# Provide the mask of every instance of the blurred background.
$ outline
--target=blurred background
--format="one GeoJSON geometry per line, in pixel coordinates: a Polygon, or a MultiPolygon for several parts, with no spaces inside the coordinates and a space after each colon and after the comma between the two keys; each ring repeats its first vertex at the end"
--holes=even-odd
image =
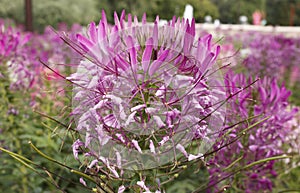
{"type": "Polygon", "coordinates": [[[39,0],[0,0],[0,18],[10,18],[20,24],[25,24],[25,8],[26,3],[31,6],[27,7],[27,10],[32,12],[32,25],[34,30],[38,31],[42,31],[46,25],[50,25],[56,28],[58,23],[63,22],[69,24],[77,23],[85,25],[92,20],[99,21],[100,17],[100,10],[105,8],[109,22],[113,22],[113,10],[119,13],[124,9],[140,18],[145,11],[149,22],[154,20],[157,14],[162,19],[170,20],[173,15],[179,16],[183,16],[186,4],[192,5],[195,19],[198,23],[218,21],[225,24],[237,24],[243,22],[251,24],[291,26],[300,26],[300,0],[210,0],[141,0],[137,1],[133,0],[52,0],[45,1],[39,0]],[[255,17],[261,22],[257,23],[255,17]],[[245,17],[240,16],[246,16],[246,21],[244,21],[245,17]]]}

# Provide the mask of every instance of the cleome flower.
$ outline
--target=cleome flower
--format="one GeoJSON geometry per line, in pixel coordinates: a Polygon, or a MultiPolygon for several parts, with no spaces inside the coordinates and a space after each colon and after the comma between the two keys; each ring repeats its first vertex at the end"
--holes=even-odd
{"type": "MultiPolygon", "coordinates": [[[[259,80],[255,84],[234,96],[228,102],[228,109],[226,112],[226,127],[247,119],[248,117],[257,116],[246,123],[239,124],[223,133],[219,134],[223,139],[214,145],[215,150],[226,144],[230,144],[223,148],[217,152],[215,156],[210,160],[208,170],[210,174],[210,185],[214,187],[216,191],[225,184],[237,184],[236,188],[246,192],[265,191],[272,191],[273,185],[271,179],[277,175],[275,165],[276,161],[270,161],[253,166],[250,171],[241,171],[238,179],[231,173],[237,169],[263,159],[281,155],[284,153],[285,148],[292,146],[290,143],[292,138],[290,133],[294,132],[291,124],[299,109],[289,107],[288,99],[291,93],[284,85],[279,86],[275,78],[266,77],[259,80]],[[268,118],[247,132],[242,137],[237,138],[248,126],[258,122],[264,118],[268,118]],[[242,179],[243,183],[240,183],[242,179]],[[233,143],[229,142],[236,141],[233,143]]],[[[234,74],[231,70],[225,75],[226,95],[231,95],[240,89],[245,88],[253,82],[252,79],[243,74],[234,74]]]]}
{"type": "Polygon", "coordinates": [[[118,169],[148,169],[182,158],[186,160],[191,159],[200,159],[202,154],[211,146],[214,140],[214,134],[221,126],[223,119],[219,103],[224,99],[225,93],[212,86],[218,82],[219,75],[215,63],[221,47],[211,44],[212,35],[197,38],[195,30],[195,20],[190,21],[174,17],[168,24],[160,26],[158,16],[152,24],[147,23],[145,14],[140,24],[136,16],[126,15],[124,10],[119,18],[115,12],[114,25],[108,25],[104,11],[98,26],[93,22],[88,25],[86,36],[78,34],[77,39],[80,44],[78,50],[85,57],[78,66],[77,72],[70,75],[67,79],[74,83],[73,94],[73,103],[74,107],[72,115],[77,121],[76,129],[81,133],[85,146],[89,153],[109,168],[118,169]]]}

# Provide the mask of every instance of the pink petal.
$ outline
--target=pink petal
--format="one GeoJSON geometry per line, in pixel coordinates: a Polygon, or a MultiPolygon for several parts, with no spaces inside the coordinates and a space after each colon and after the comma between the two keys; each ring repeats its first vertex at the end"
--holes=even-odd
{"type": "Polygon", "coordinates": [[[117,133],[116,135],[119,140],[123,143],[125,143],[126,142],[124,138],[121,134],[117,133]]]}
{"type": "Polygon", "coordinates": [[[181,144],[177,144],[176,146],[176,150],[177,149],[182,153],[183,153],[185,157],[188,157],[188,155],[185,149],[181,144]]]}
{"type": "MultiPolygon", "coordinates": [[[[98,36],[98,41],[99,41],[103,40],[106,36],[106,27],[104,22],[100,21],[98,27],[98,32],[97,30],[98,36]]],[[[102,43],[104,42],[100,42],[98,43],[102,43]]]]}
{"type": "Polygon", "coordinates": [[[91,41],[84,36],[80,34],[77,34],[77,39],[81,45],[83,45],[87,50],[85,51],[91,51],[93,49],[94,45],[91,41]]]}
{"type": "Polygon", "coordinates": [[[87,185],[83,178],[80,178],[79,180],[81,184],[83,184],[84,186],[88,186],[87,185]]]}
{"type": "Polygon", "coordinates": [[[118,193],[123,193],[125,190],[126,189],[124,185],[120,186],[118,189],[118,193]]]}
{"type": "Polygon", "coordinates": [[[131,28],[132,24],[132,18],[131,14],[128,14],[127,18],[128,16],[128,22],[127,27],[130,28],[131,28]]]}
{"type": "Polygon", "coordinates": [[[108,166],[108,168],[115,176],[115,177],[119,178],[119,175],[115,169],[115,167],[112,167],[108,166]]]}
{"type": "Polygon", "coordinates": [[[170,138],[169,136],[167,136],[163,137],[163,138],[159,143],[160,146],[164,145],[170,138]]]}
{"type": "Polygon", "coordinates": [[[189,33],[194,37],[195,35],[195,20],[196,19],[192,18],[191,25],[189,29],[189,33]]]}
{"type": "Polygon", "coordinates": [[[258,90],[261,98],[261,100],[263,103],[266,102],[267,96],[266,90],[261,86],[260,86],[258,90]]]}
{"type": "Polygon", "coordinates": [[[134,25],[136,26],[140,25],[139,24],[137,16],[134,16],[134,25]]]}
{"type": "Polygon", "coordinates": [[[209,68],[212,61],[214,57],[214,53],[209,53],[211,54],[208,54],[204,61],[202,63],[200,67],[200,71],[203,73],[209,69],[207,68],[209,68]]]}
{"type": "Polygon", "coordinates": [[[153,118],[156,123],[159,129],[160,128],[165,127],[166,126],[164,122],[163,122],[159,116],[155,116],[154,114],[153,118]]]}
{"type": "Polygon", "coordinates": [[[102,10],[102,16],[101,20],[105,27],[106,25],[107,27],[107,20],[106,15],[104,10],[102,10]]]}
{"type": "Polygon", "coordinates": [[[138,151],[140,153],[142,153],[142,151],[137,141],[133,139],[132,142],[134,146],[138,151]]]}
{"type": "Polygon", "coordinates": [[[119,19],[116,11],[114,13],[114,20],[115,26],[119,27],[117,28],[120,29],[121,29],[121,27],[119,19]]]}
{"type": "Polygon", "coordinates": [[[158,44],[158,24],[156,20],[154,23],[153,33],[152,38],[153,36],[153,41],[154,49],[157,50],[158,44]]]}
{"type": "Polygon", "coordinates": [[[122,30],[125,26],[124,25],[124,23],[126,15],[125,10],[124,8],[121,13],[120,20],[120,24],[122,30]]]}
{"type": "Polygon", "coordinates": [[[174,15],[171,22],[171,26],[174,27],[175,27],[176,20],[176,16],[174,15]]]}
{"type": "Polygon", "coordinates": [[[154,141],[150,140],[149,149],[150,147],[150,153],[151,151],[154,155],[156,152],[155,151],[155,147],[153,142],[154,141]]]}
{"type": "Polygon", "coordinates": [[[120,169],[121,167],[121,156],[119,152],[116,152],[116,155],[117,165],[120,169]]]}
{"type": "Polygon", "coordinates": [[[93,43],[97,43],[97,31],[96,27],[95,22],[91,22],[88,27],[88,30],[87,31],[89,36],[93,43]]]}
{"type": "Polygon", "coordinates": [[[146,47],[143,53],[142,60],[142,65],[144,72],[147,72],[148,70],[149,65],[152,54],[153,44],[153,38],[149,38],[146,42],[146,46],[145,44],[146,47]]]}
{"type": "Polygon", "coordinates": [[[146,17],[146,13],[144,13],[142,17],[142,23],[144,26],[147,22],[146,17]]]}
{"type": "Polygon", "coordinates": [[[129,35],[126,42],[129,50],[130,58],[130,63],[132,67],[133,72],[135,73],[137,70],[137,55],[136,50],[134,46],[133,38],[130,36],[129,35]]]}
{"type": "Polygon", "coordinates": [[[219,45],[216,47],[216,49],[213,61],[215,61],[216,60],[218,55],[219,55],[221,48],[219,45]]]}
{"type": "Polygon", "coordinates": [[[151,76],[156,72],[167,57],[169,52],[169,50],[165,50],[159,57],[159,58],[152,63],[149,69],[149,70],[148,74],[151,76]]]}
{"type": "Polygon", "coordinates": [[[140,104],[142,105],[138,105],[136,106],[131,108],[131,112],[141,110],[139,109],[146,108],[146,104],[140,104]]]}
{"type": "Polygon", "coordinates": [[[88,168],[92,168],[94,166],[98,163],[98,160],[96,159],[92,161],[88,167],[88,168]]]}
{"type": "Polygon", "coordinates": [[[188,55],[190,52],[190,50],[192,46],[194,38],[193,36],[190,35],[192,34],[186,33],[184,35],[183,53],[186,55],[188,55]]]}
{"type": "Polygon", "coordinates": [[[191,161],[197,159],[201,157],[201,159],[205,159],[203,158],[203,154],[199,153],[198,155],[189,154],[188,159],[188,161],[191,161]]]}
{"type": "Polygon", "coordinates": [[[149,188],[147,188],[144,182],[145,181],[138,181],[137,184],[139,186],[145,190],[146,192],[150,192],[149,188]]]}

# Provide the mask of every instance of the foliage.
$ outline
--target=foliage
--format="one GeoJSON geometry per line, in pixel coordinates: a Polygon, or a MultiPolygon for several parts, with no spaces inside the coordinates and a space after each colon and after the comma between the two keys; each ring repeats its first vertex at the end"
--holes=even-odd
{"type": "Polygon", "coordinates": [[[218,7],[213,3],[209,0],[188,0],[184,1],[180,1],[178,2],[180,6],[180,13],[183,13],[185,5],[188,4],[192,5],[194,9],[194,17],[196,21],[196,22],[201,23],[199,22],[203,23],[204,21],[204,17],[208,15],[210,15],[213,19],[217,19],[220,17],[218,7]]]}
{"type": "Polygon", "coordinates": [[[248,18],[248,22],[251,23],[252,21],[252,14],[256,9],[260,9],[261,1],[262,0],[255,0],[251,1],[245,0],[237,0],[239,1],[233,0],[212,0],[218,8],[220,16],[220,19],[221,23],[228,23],[230,24],[235,23],[239,23],[239,17],[243,15],[247,16],[248,18]]]}
{"type": "Polygon", "coordinates": [[[42,1],[33,1],[33,9],[34,27],[40,29],[44,29],[44,27],[49,25],[57,28],[57,24],[62,22],[66,23],[70,25],[73,23],[86,24],[90,21],[96,19],[100,11],[96,8],[96,2],[93,0],[87,0],[83,1],[77,0],[78,1],[70,0],[42,1]]]}
{"type": "Polygon", "coordinates": [[[295,14],[293,20],[294,20],[293,23],[295,25],[300,25],[300,1],[298,0],[287,0],[283,1],[277,0],[266,0],[266,12],[268,20],[268,23],[272,25],[290,25],[291,14],[291,10],[293,6],[295,10],[295,14]]]}
{"type": "MultiPolygon", "coordinates": [[[[70,26],[74,23],[87,24],[89,21],[97,19],[97,15],[98,17],[100,12],[95,0],[88,0],[84,1],[78,0],[64,0],[48,1],[32,0],[33,10],[33,24],[34,28],[40,32],[42,32],[46,26],[50,25],[56,28],[59,23],[65,23],[70,26]]],[[[1,7],[0,10],[0,18],[10,18],[14,20],[19,23],[24,23],[24,14],[25,16],[24,7],[24,0],[13,0],[15,1],[0,0],[1,7]]]]}
{"type": "Polygon", "coordinates": [[[42,66],[37,57],[48,62],[63,62],[58,60],[63,57],[64,62],[68,62],[68,56],[70,57],[73,53],[64,50],[63,42],[58,38],[55,39],[56,34],[52,31],[45,31],[45,36],[31,33],[29,37],[27,33],[23,32],[21,28],[17,28],[1,23],[1,35],[0,76],[0,125],[1,133],[0,138],[1,146],[20,155],[24,155],[38,164],[40,170],[47,168],[48,172],[55,172],[55,175],[64,176],[70,180],[61,180],[59,176],[54,176],[52,183],[44,179],[48,177],[45,172],[41,175],[36,174],[29,168],[22,164],[14,162],[10,156],[2,151],[0,154],[1,163],[0,170],[0,190],[7,192],[22,192],[26,193],[33,192],[37,193],[49,191],[50,192],[56,192],[57,188],[53,184],[57,184],[64,189],[70,189],[69,187],[74,186],[74,182],[69,181],[75,180],[71,174],[41,158],[37,152],[32,151],[28,143],[30,141],[40,147],[45,153],[53,158],[67,163],[72,166],[75,162],[70,156],[70,146],[71,140],[70,136],[65,128],[58,127],[56,122],[45,118],[37,112],[45,113],[49,116],[53,116],[58,120],[63,119],[68,112],[64,105],[70,102],[67,96],[60,91],[65,87],[57,79],[54,83],[50,72],[45,73],[43,68],[34,68],[34,70],[29,70],[29,75],[33,72],[33,79],[24,72],[37,64],[42,66]],[[28,78],[32,84],[25,84],[28,78]],[[23,37],[29,38],[24,41],[23,37]]]}

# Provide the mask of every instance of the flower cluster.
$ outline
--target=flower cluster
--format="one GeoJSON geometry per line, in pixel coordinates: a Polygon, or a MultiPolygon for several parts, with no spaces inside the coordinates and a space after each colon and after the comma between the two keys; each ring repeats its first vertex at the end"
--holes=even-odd
{"type": "MultiPolygon", "coordinates": [[[[53,145],[49,146],[49,136],[53,134],[51,130],[44,130],[45,126],[51,127],[52,123],[44,120],[42,116],[37,116],[38,111],[48,116],[60,114],[55,119],[57,120],[64,116],[65,111],[60,110],[66,106],[66,96],[62,91],[65,87],[65,83],[57,79],[58,74],[56,74],[50,70],[46,71],[40,60],[49,65],[55,63],[54,72],[67,73],[70,68],[64,64],[75,63],[78,57],[73,54],[76,52],[69,48],[60,37],[61,29],[70,34],[81,32],[81,27],[77,25],[71,29],[60,27],[57,32],[50,28],[46,28],[44,33],[40,34],[29,32],[25,32],[21,26],[15,26],[13,22],[6,21],[0,21],[0,125],[0,146],[10,151],[18,152],[19,154],[24,155],[33,160],[37,154],[33,153],[26,145],[29,140],[35,143],[42,144],[42,151],[54,158],[59,155],[53,150],[59,147],[59,138],[51,138],[53,145]]],[[[1,190],[9,192],[13,191],[30,192],[40,189],[39,191],[44,191],[45,186],[41,187],[37,175],[23,176],[19,173],[21,167],[16,167],[10,159],[10,156],[5,154],[1,151],[0,155],[5,167],[1,167],[1,178],[5,179],[8,175],[10,180],[1,180],[0,184],[1,190]],[[16,183],[12,186],[11,182],[18,181],[22,181],[21,177],[26,180],[20,183],[16,183]]],[[[51,165],[42,161],[39,163],[46,167],[51,165]]],[[[68,36],[72,39],[76,38],[75,34],[74,36],[68,36]]],[[[60,154],[61,157],[67,154],[60,154]]],[[[24,170],[25,173],[29,172],[24,170]]]]}
{"type": "Polygon", "coordinates": [[[86,58],[79,63],[77,72],[67,78],[74,83],[74,95],[73,99],[74,109],[72,114],[77,120],[76,130],[82,134],[85,143],[77,140],[73,145],[74,155],[77,159],[79,147],[83,146],[89,150],[88,155],[94,157],[90,167],[97,165],[105,165],[115,178],[122,175],[122,169],[147,169],[156,167],[170,162],[174,163],[180,157],[190,161],[201,157],[205,151],[214,141],[213,135],[221,126],[223,118],[216,106],[226,95],[217,88],[212,86],[218,81],[214,65],[221,47],[212,45],[211,41],[212,35],[196,38],[194,19],[190,25],[188,20],[173,18],[167,25],[159,26],[159,18],[151,25],[147,24],[145,15],[140,26],[137,19],[128,14],[126,21],[124,11],[120,18],[115,13],[115,25],[111,26],[107,24],[105,13],[103,11],[99,24],[91,23],[88,27],[86,36],[78,35],[78,39],[86,58]],[[197,141],[197,145],[192,145],[192,141],[197,141]]]}
{"type": "Polygon", "coordinates": [[[248,45],[243,45],[250,51],[249,55],[245,58],[244,63],[245,67],[253,74],[261,76],[276,77],[281,76],[288,75],[292,74],[291,81],[295,81],[296,75],[293,71],[299,71],[299,67],[300,57],[299,58],[300,51],[300,47],[297,41],[293,39],[282,36],[272,36],[260,34],[255,37],[248,45]]]}
{"type": "Polygon", "coordinates": [[[272,161],[253,166],[251,171],[242,172],[238,178],[238,182],[242,179],[243,183],[237,183],[237,179],[234,170],[263,159],[275,156],[281,155],[284,149],[284,145],[291,131],[290,122],[298,111],[296,108],[289,109],[288,97],[292,94],[284,86],[278,87],[276,79],[264,78],[258,81],[249,88],[247,86],[252,84],[252,79],[242,74],[234,74],[230,72],[226,74],[225,82],[227,95],[231,97],[228,104],[226,120],[227,120],[225,131],[219,135],[222,140],[215,144],[214,148],[217,149],[225,144],[229,145],[217,152],[215,156],[211,159],[209,164],[210,180],[211,185],[216,185],[218,181],[226,178],[224,183],[235,184],[236,188],[249,192],[260,191],[271,191],[273,186],[270,177],[276,176],[276,172],[274,166],[275,161],[272,161]],[[254,124],[264,118],[268,119],[246,131],[249,126],[254,124]],[[244,120],[247,122],[239,124],[234,127],[229,126],[244,120]],[[247,120],[249,117],[255,117],[250,120],[247,120]],[[242,89],[242,92],[238,92],[242,89]]]}
{"type": "Polygon", "coordinates": [[[0,67],[4,70],[6,68],[8,69],[10,78],[12,83],[10,88],[26,88],[30,87],[33,83],[34,79],[34,74],[31,72],[35,71],[35,65],[31,65],[31,61],[26,60],[27,56],[26,53],[28,52],[24,48],[30,39],[32,34],[27,33],[23,33],[16,28],[10,27],[12,26],[6,27],[6,26],[4,21],[1,21],[0,26],[1,29],[0,34],[1,39],[0,50],[0,61],[2,65],[8,65],[0,67]]]}
{"type": "MultiPolygon", "coordinates": [[[[11,83],[11,89],[19,90],[32,88],[36,83],[41,84],[40,75],[43,69],[40,60],[46,63],[64,64],[75,63],[79,60],[75,55],[75,51],[69,48],[61,39],[59,33],[63,30],[69,34],[71,39],[75,41],[75,37],[71,35],[81,31],[81,27],[79,25],[75,25],[69,30],[63,25],[58,29],[58,33],[55,33],[50,27],[46,28],[44,34],[37,34],[29,32],[24,32],[21,27],[13,27],[10,25],[7,27],[6,21],[0,21],[0,61],[3,66],[3,71],[6,67],[7,69],[11,83]]],[[[60,65],[61,69],[65,65],[60,65]]]]}

